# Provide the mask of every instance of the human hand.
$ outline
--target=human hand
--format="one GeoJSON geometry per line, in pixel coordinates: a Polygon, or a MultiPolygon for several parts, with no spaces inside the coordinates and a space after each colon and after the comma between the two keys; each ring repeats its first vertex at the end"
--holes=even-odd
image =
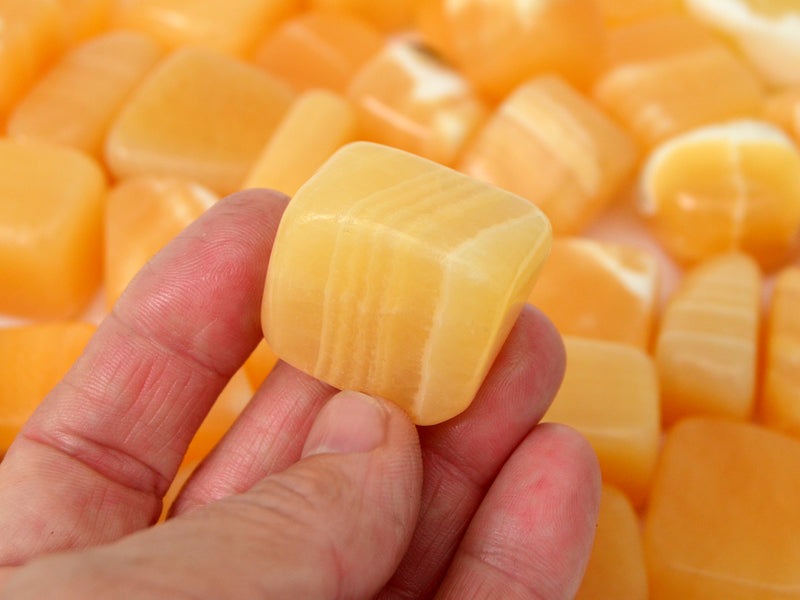
{"type": "Polygon", "coordinates": [[[415,428],[405,414],[390,403],[350,392],[340,392],[280,362],[231,429],[185,485],[166,523],[152,527],[161,512],[161,503],[195,430],[223,387],[261,338],[260,303],[270,248],[286,199],[272,193],[248,190],[221,201],[154,258],[128,288],[67,376],[46,398],[15,441],[0,466],[0,588],[0,598],[208,598],[409,599],[532,598],[544,600],[573,597],[591,548],[599,498],[599,470],[591,447],[572,430],[555,424],[537,425],[563,376],[564,354],[558,334],[543,315],[529,306],[523,311],[473,404],[460,416],[436,426],[415,428]]]}

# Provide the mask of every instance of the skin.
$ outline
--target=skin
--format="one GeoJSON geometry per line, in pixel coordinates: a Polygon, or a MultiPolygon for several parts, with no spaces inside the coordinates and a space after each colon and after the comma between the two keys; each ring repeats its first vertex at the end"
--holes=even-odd
{"type": "Polygon", "coordinates": [[[600,478],[596,459],[588,443],[571,429],[555,424],[537,425],[561,382],[565,354],[556,330],[542,314],[529,306],[523,311],[473,404],[461,415],[437,426],[416,428],[402,411],[381,399],[336,390],[280,362],[232,428],[186,483],[166,523],[156,526],[164,496],[192,436],[223,386],[259,342],[261,296],[271,245],[287,198],[262,190],[250,190],[221,201],[158,254],[132,282],[67,376],[56,386],[22,430],[0,466],[0,590],[2,600],[103,597],[158,598],[460,599],[486,598],[553,600],[574,597],[591,550],[599,500],[600,478]]]}

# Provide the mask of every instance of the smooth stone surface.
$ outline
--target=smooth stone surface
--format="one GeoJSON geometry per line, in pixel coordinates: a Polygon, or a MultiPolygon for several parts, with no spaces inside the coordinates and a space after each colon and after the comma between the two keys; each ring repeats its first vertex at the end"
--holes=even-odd
{"type": "Polygon", "coordinates": [[[375,144],[360,142],[343,147],[298,191],[287,208],[278,231],[267,274],[261,321],[268,344],[281,359],[333,385],[381,396],[398,404],[419,424],[434,424],[450,418],[467,409],[527,298],[550,247],[551,227],[542,213],[525,200],[414,155],[375,144]]]}

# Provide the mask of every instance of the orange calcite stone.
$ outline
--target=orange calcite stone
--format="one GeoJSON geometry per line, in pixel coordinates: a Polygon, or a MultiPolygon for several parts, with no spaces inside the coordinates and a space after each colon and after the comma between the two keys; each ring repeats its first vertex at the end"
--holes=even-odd
{"type": "Polygon", "coordinates": [[[645,523],[643,539],[650,583],[650,600],[786,600],[800,598],[800,515],[796,500],[800,495],[800,441],[750,424],[691,419],[677,425],[667,436],[654,481],[645,523]]]}
{"type": "Polygon", "coordinates": [[[366,23],[345,14],[311,11],[285,22],[260,45],[254,57],[256,63],[288,83],[297,91],[304,91],[316,88],[324,88],[344,93],[350,81],[359,68],[383,46],[383,37],[379,32],[366,23]]]}
{"type": "Polygon", "coordinates": [[[65,33],[68,44],[72,44],[100,34],[106,30],[110,25],[113,9],[115,5],[115,0],[57,0],[63,9],[65,33]]]}
{"type": "Polygon", "coordinates": [[[606,27],[612,27],[658,17],[683,13],[683,0],[597,0],[599,10],[604,20],[606,27]]]}
{"type": "Polygon", "coordinates": [[[411,25],[414,19],[417,5],[420,0],[393,0],[389,1],[361,0],[310,0],[311,8],[347,13],[358,17],[386,30],[395,30],[405,28],[411,25]]]}
{"type": "Polygon", "coordinates": [[[160,175],[184,177],[205,185],[222,195],[238,190],[251,167],[291,103],[294,95],[286,86],[257,67],[208,50],[187,48],[175,52],[158,65],[122,110],[110,131],[106,145],[106,160],[113,173],[120,178],[138,175],[160,175]]]}
{"type": "Polygon", "coordinates": [[[598,520],[593,548],[584,578],[574,600],[648,600],[647,577],[638,518],[630,502],[622,492],[612,486],[603,485],[598,520]]]}
{"type": "Polygon", "coordinates": [[[486,117],[487,110],[481,101],[476,97],[468,83],[457,73],[424,51],[404,42],[395,42],[389,44],[363,67],[350,83],[348,95],[357,109],[360,132],[366,139],[393,146],[446,165],[452,164],[474,132],[486,117]]]}
{"type": "Polygon", "coordinates": [[[793,136],[796,142],[800,145],[800,85],[776,91],[769,95],[765,101],[764,114],[765,119],[777,125],[793,136]]]}
{"type": "Polygon", "coordinates": [[[499,100],[515,87],[532,76],[548,72],[557,72],[578,87],[585,88],[595,75],[597,62],[603,48],[602,18],[593,0],[527,0],[511,2],[488,2],[484,0],[420,0],[419,24],[424,40],[445,56],[486,95],[499,100]]]}
{"type": "Polygon", "coordinates": [[[184,465],[200,461],[207,455],[225,434],[248,403],[252,397],[253,390],[244,372],[240,369],[230,380],[201,424],[186,451],[183,462],[184,465]]]}
{"type": "Polygon", "coordinates": [[[184,461],[179,468],[170,486],[164,496],[162,503],[162,511],[158,522],[164,522],[168,517],[171,509],[181,491],[201,462],[197,461],[188,462],[184,461]]]}
{"type": "Polygon", "coordinates": [[[188,45],[198,45],[228,54],[244,56],[251,52],[259,38],[298,8],[299,0],[237,0],[233,1],[217,0],[118,0],[115,15],[115,25],[120,28],[139,30],[152,35],[170,49],[188,45]]]}
{"type": "Polygon", "coordinates": [[[313,90],[305,93],[294,102],[252,168],[242,187],[246,188],[261,187],[277,190],[292,197],[297,190],[338,148],[355,139],[356,131],[356,119],[355,112],[347,100],[335,93],[324,90],[313,90]]]}
{"type": "Polygon", "coordinates": [[[242,368],[253,390],[257,390],[276,365],[278,358],[269,347],[264,339],[262,340],[245,362],[242,368]]]}
{"type": "Polygon", "coordinates": [[[19,104],[10,117],[6,128],[10,136],[23,139],[35,139],[74,147],[99,158],[106,132],[126,99],[160,57],[161,51],[152,39],[141,34],[130,32],[115,32],[91,39],[64,56],[37,84],[19,104]]]}
{"type": "Polygon", "coordinates": [[[218,200],[217,196],[206,188],[189,180],[159,177],[140,177],[126,180],[111,190],[108,196],[104,218],[104,277],[106,300],[110,308],[134,276],[154,255],[187,226],[218,200]]]}
{"type": "Polygon", "coordinates": [[[37,143],[22,143],[0,138],[0,260],[0,313],[39,318],[55,318],[71,316],[83,309],[98,287],[101,273],[102,213],[105,196],[105,180],[99,166],[86,156],[69,148],[37,143]]]}
{"type": "Polygon", "coordinates": [[[644,352],[630,345],[565,336],[567,367],[562,385],[543,420],[569,425],[584,435],[597,453],[604,482],[617,486],[638,506],[644,503],[657,459],[660,439],[659,399],[658,380],[653,360],[644,352]]]}
{"type": "Polygon", "coordinates": [[[577,233],[592,221],[613,198],[632,173],[637,157],[637,150],[630,136],[581,95],[557,76],[544,76],[522,85],[504,101],[467,150],[459,164],[459,170],[525,197],[538,206],[549,218],[557,234],[577,233]]]}
{"type": "Polygon", "coordinates": [[[0,125],[4,116],[18,99],[36,79],[47,64],[63,48],[63,11],[57,0],[0,0],[0,125]]]}
{"type": "Polygon", "coordinates": [[[542,213],[525,200],[414,155],[373,143],[357,142],[340,149],[293,197],[280,223],[268,268],[262,311],[262,323],[267,343],[282,360],[336,387],[378,395],[399,404],[417,424],[435,424],[466,410],[521,310],[551,245],[550,225],[542,213]]]}
{"type": "Polygon", "coordinates": [[[659,264],[650,253],[632,246],[600,242],[584,238],[556,238],[553,243],[551,254],[528,301],[545,312],[562,334],[631,344],[647,351],[649,347],[658,298],[659,264]]]}
{"type": "Polygon", "coordinates": [[[782,131],[767,123],[756,121],[733,121],[724,124],[707,126],[671,139],[660,146],[652,153],[642,172],[639,208],[661,243],[676,260],[685,263],[693,263],[722,252],[741,250],[755,257],[764,268],[772,268],[784,262],[796,248],[800,234],[800,151],[782,131]]]}
{"type": "Polygon", "coordinates": [[[668,425],[685,416],[703,415],[742,419],[751,417],[754,401],[761,289],[761,277],[757,263],[746,254],[732,253],[712,258],[702,263],[686,274],[679,287],[670,299],[662,317],[655,353],[662,393],[662,415],[664,423],[668,425]]]}
{"type": "Polygon", "coordinates": [[[60,381],[80,354],[96,328],[93,324],[74,321],[54,321],[8,328],[0,328],[0,458],[5,453],[22,426],[51,389],[60,381]]]}
{"type": "Polygon", "coordinates": [[[595,84],[593,94],[600,104],[633,133],[643,147],[650,147],[674,135],[705,124],[736,118],[759,116],[763,108],[763,92],[758,78],[734,53],[691,20],[677,17],[649,20],[614,29],[609,32],[606,64],[595,84]]]}
{"type": "Polygon", "coordinates": [[[766,337],[765,369],[761,402],[761,415],[765,424],[785,431],[800,437],[800,310],[800,267],[795,266],[786,269],[777,276],[773,293],[766,337]]]}

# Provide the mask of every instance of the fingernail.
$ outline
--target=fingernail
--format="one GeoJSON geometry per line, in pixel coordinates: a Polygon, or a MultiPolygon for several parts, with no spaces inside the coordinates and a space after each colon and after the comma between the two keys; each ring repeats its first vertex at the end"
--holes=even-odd
{"type": "Polygon", "coordinates": [[[334,396],[321,410],[310,431],[302,453],[302,457],[325,453],[339,454],[368,452],[380,446],[384,441],[386,434],[388,414],[385,408],[373,397],[353,391],[343,391],[334,396]]]}

